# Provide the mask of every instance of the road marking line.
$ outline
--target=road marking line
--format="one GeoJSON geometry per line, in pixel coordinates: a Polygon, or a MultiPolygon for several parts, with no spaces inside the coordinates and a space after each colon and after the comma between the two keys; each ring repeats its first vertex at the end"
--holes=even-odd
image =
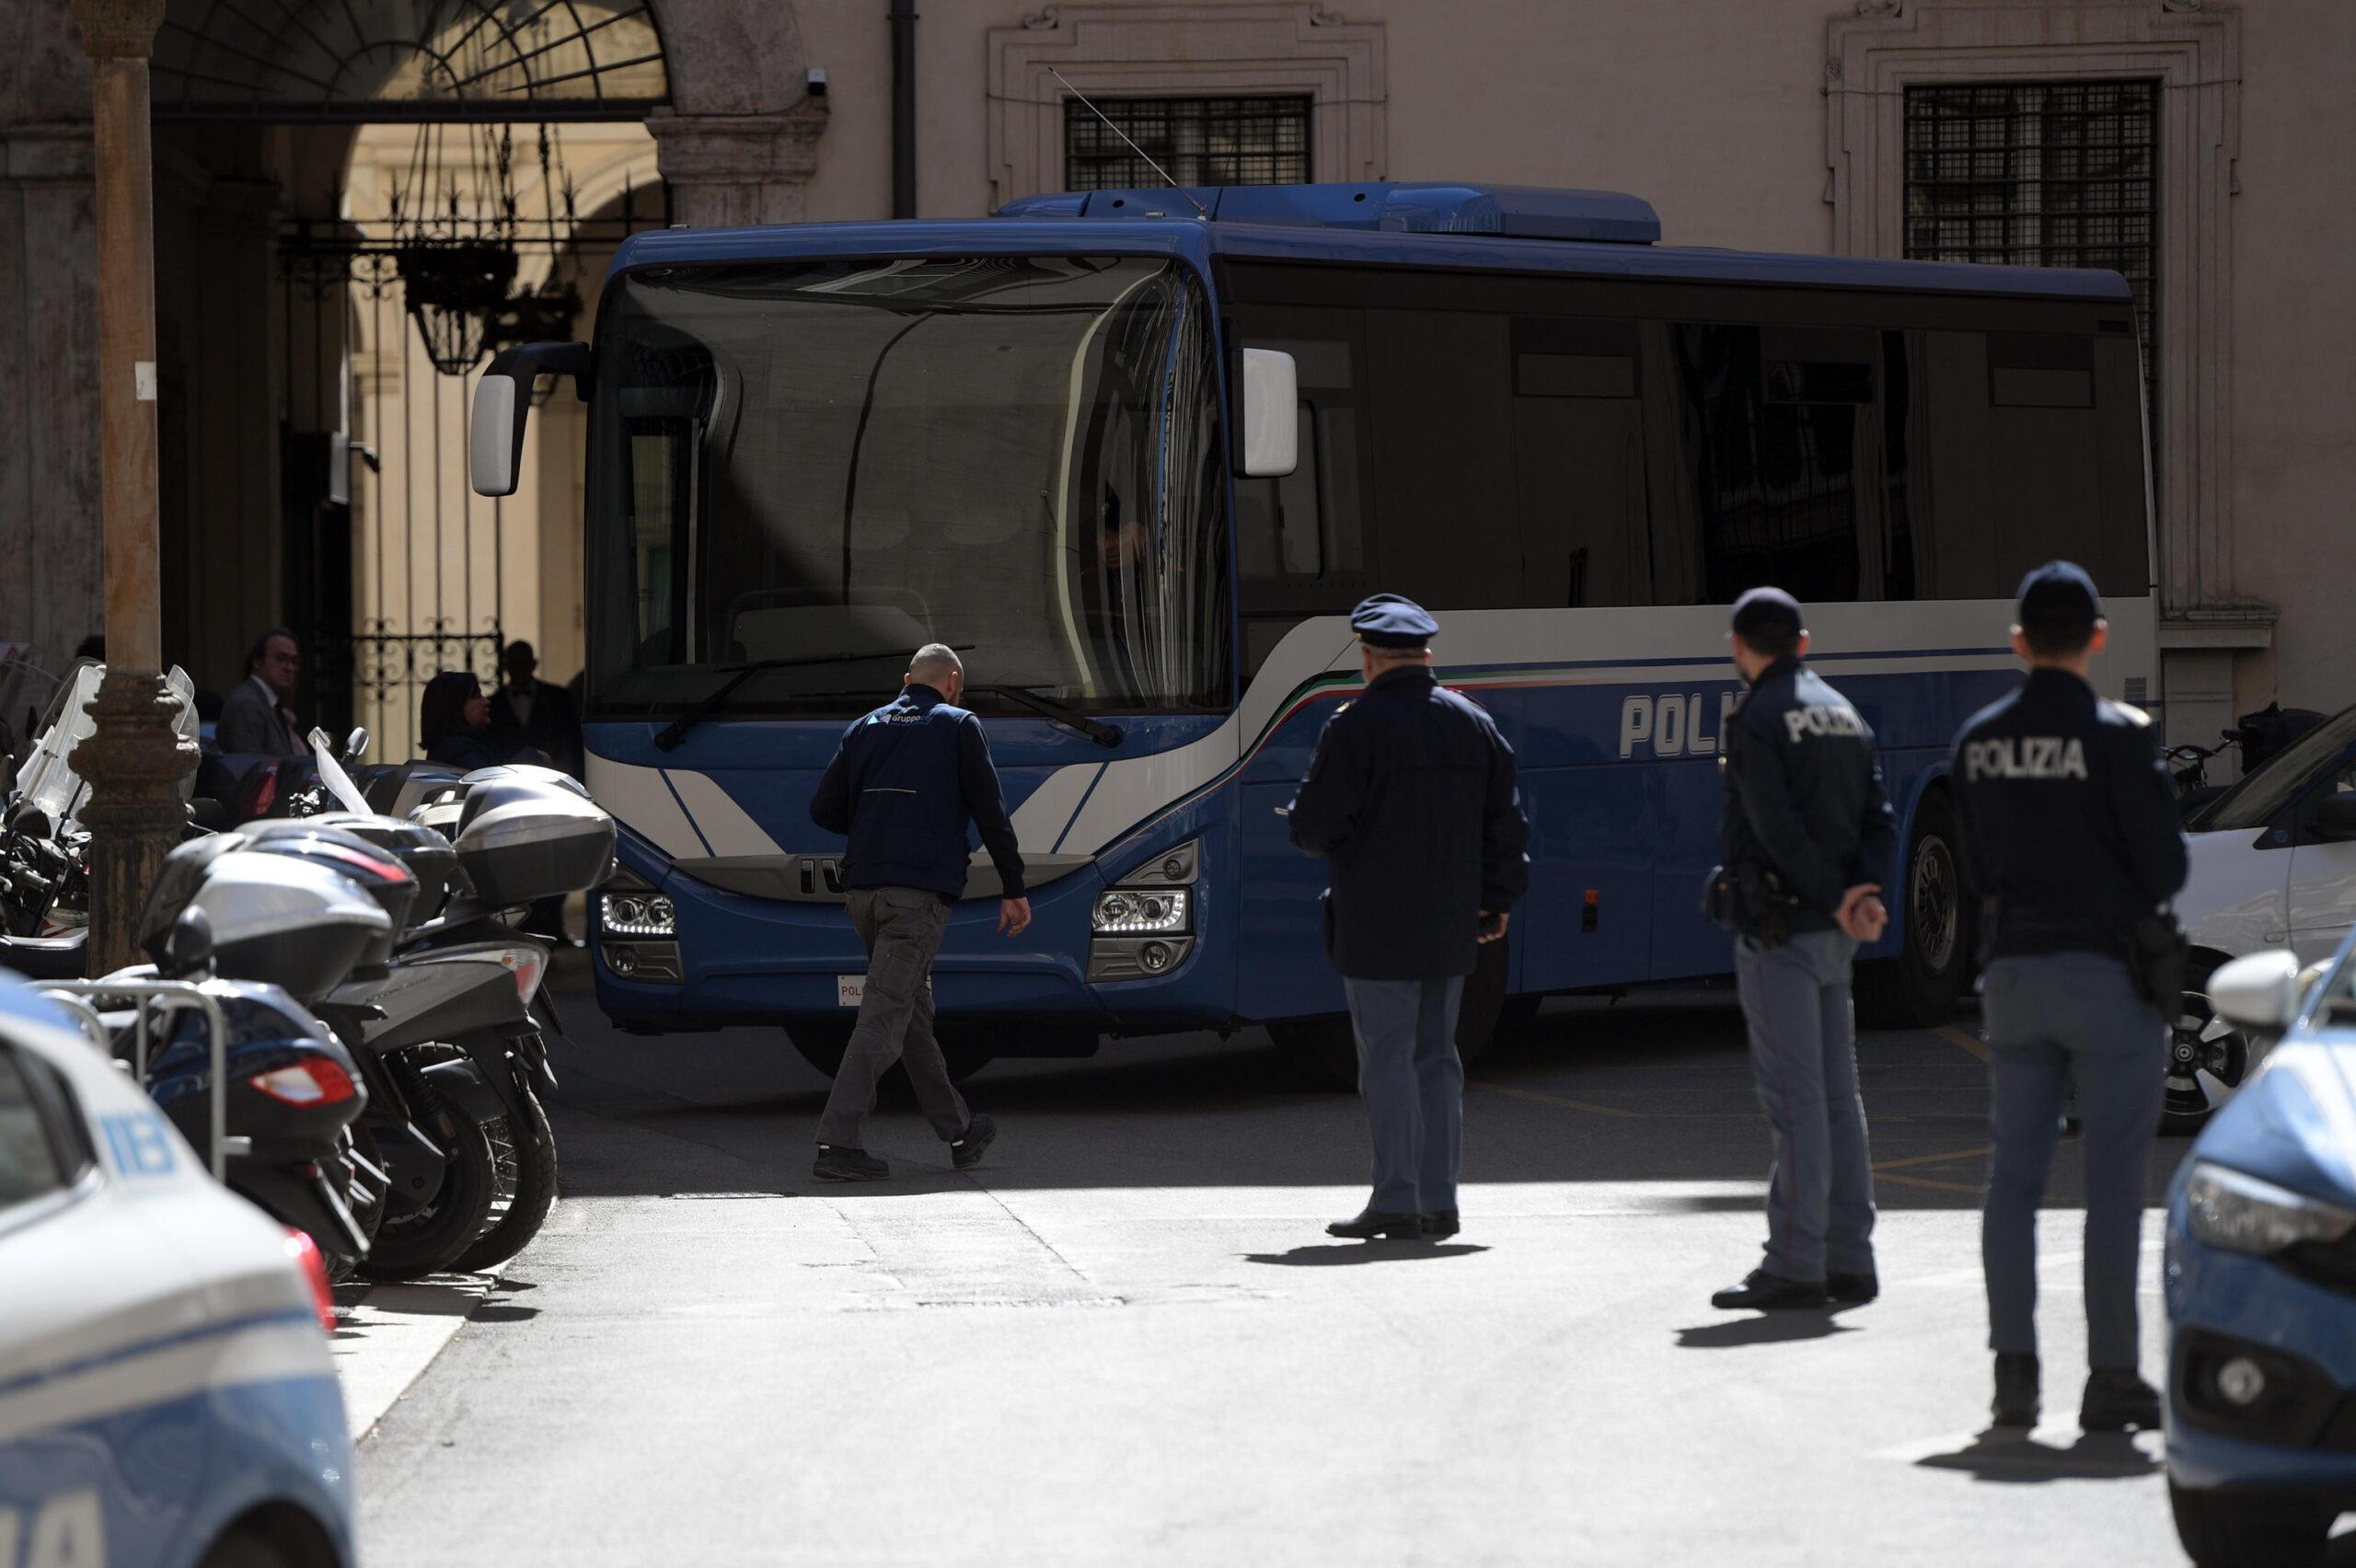
{"type": "Polygon", "coordinates": [[[1985,1043],[1977,1037],[1951,1025],[1936,1025],[1931,1032],[1958,1046],[1983,1063],[1990,1062],[1990,1052],[1985,1043]]]}
{"type": "Polygon", "coordinates": [[[1934,1179],[1877,1173],[1877,1182],[1892,1183],[1969,1194],[1976,1197],[1982,1195],[1982,1188],[1976,1186],[1941,1181],[1934,1179]]]}
{"type": "Polygon", "coordinates": [[[1983,1147],[1950,1153],[1916,1156],[1874,1163],[1873,1170],[1877,1173],[1916,1166],[1936,1164],[1985,1156],[1992,1152],[1991,1147],[1983,1147]]]}
{"type": "Polygon", "coordinates": [[[1479,1086],[1488,1091],[1555,1106],[1628,1119],[1643,1119],[1645,1113],[1515,1088],[1488,1084],[1479,1086]]]}

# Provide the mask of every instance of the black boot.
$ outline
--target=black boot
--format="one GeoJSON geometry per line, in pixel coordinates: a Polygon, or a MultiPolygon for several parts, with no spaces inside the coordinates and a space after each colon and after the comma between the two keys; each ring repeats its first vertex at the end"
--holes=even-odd
{"type": "Polygon", "coordinates": [[[1768,1310],[1821,1309],[1829,1303],[1825,1284],[1788,1279],[1761,1268],[1749,1274],[1739,1286],[1721,1290],[1713,1295],[1712,1306],[1724,1309],[1768,1310]]]}
{"type": "Polygon", "coordinates": [[[2158,1430],[2162,1422],[2159,1393],[2131,1370],[2096,1370],[2090,1374],[2084,1393],[2079,1419],[2080,1429],[2088,1433],[2122,1431],[2131,1427],[2146,1431],[2158,1430]]]}
{"type": "Polygon", "coordinates": [[[882,1180],[890,1177],[890,1169],[887,1162],[859,1148],[840,1147],[821,1144],[813,1170],[814,1177],[821,1181],[840,1182],[882,1180]]]}
{"type": "Polygon", "coordinates": [[[1872,1273],[1840,1273],[1828,1271],[1825,1292],[1832,1303],[1843,1305],[1860,1305],[1869,1303],[1877,1297],[1878,1290],[1877,1277],[1872,1273]]]}
{"type": "Polygon", "coordinates": [[[2040,1375],[2038,1358],[2032,1354],[1997,1354],[1994,1359],[1995,1395],[1992,1409],[1992,1426],[2027,1428],[2035,1426],[2040,1412],[2039,1391],[2040,1375]]]}
{"type": "Polygon", "coordinates": [[[1339,1238],[1367,1239],[1414,1239],[1423,1234],[1420,1217],[1416,1213],[1384,1213],[1369,1208],[1350,1220],[1332,1222],[1325,1228],[1328,1234],[1339,1238]]]}
{"type": "Polygon", "coordinates": [[[971,1115],[964,1133],[950,1145],[953,1168],[963,1170],[976,1168],[995,1137],[997,1131],[994,1119],[984,1113],[971,1115]]]}
{"type": "Polygon", "coordinates": [[[1419,1216],[1422,1235],[1427,1239],[1437,1239],[1455,1236],[1460,1230],[1459,1211],[1455,1209],[1423,1211],[1419,1216]]]}

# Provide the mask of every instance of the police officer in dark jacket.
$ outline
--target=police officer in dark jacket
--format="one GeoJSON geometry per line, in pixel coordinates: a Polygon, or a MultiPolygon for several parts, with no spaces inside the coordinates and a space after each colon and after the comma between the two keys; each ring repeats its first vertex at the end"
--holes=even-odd
{"type": "Polygon", "coordinates": [[[1878,1291],[1871,1239],[1875,1217],[1867,1134],[1855,1068],[1852,962],[1857,944],[1877,939],[1888,918],[1877,894],[1895,849],[1895,821],[1883,790],[1871,732],[1854,706],[1801,663],[1809,642],[1797,603],[1777,588],[1756,588],[1735,604],[1729,645],[1750,690],[1728,725],[1723,753],[1722,867],[1712,881],[1712,914],[1734,930],[1736,967],[1757,1092],[1770,1124],[1775,1155],[1767,1200],[1768,1237],[1763,1265],[1712,1300],[1720,1309],[1781,1309],[1870,1301],[1878,1291]]]}
{"type": "Polygon", "coordinates": [[[969,861],[968,822],[976,824],[1000,880],[999,931],[1018,937],[1031,923],[1022,863],[980,721],[955,704],[965,681],[956,652],[937,642],[918,651],[898,699],[852,723],[817,788],[810,812],[816,825],[849,838],[842,868],[849,916],[870,958],[858,1019],[821,1120],[814,1174],[824,1181],[873,1180],[889,1176],[888,1163],[863,1149],[861,1126],[873,1107],[877,1079],[896,1060],[904,1062],[920,1108],[962,1170],[977,1165],[997,1130],[988,1115],[969,1115],[934,1036],[930,971],[954,903],[964,893],[969,861]]]}
{"type": "Polygon", "coordinates": [[[1995,1365],[1995,1424],[2034,1425],[2040,1408],[2035,1323],[2035,1225],[2073,1077],[2084,1126],[2086,1208],[2084,1274],[2089,1365],[2079,1423],[2087,1431],[2157,1426],[2159,1397],[2138,1375],[2137,1280],[2145,1166],[2160,1114],[2168,1029],[2161,1010],[2177,998],[2149,994],[2177,982],[2137,974],[2140,928],[2164,952],[2173,929],[2157,914],[2186,881],[2187,855],[2170,776],[2145,714],[2096,696],[2087,673],[2108,639],[2093,581],[2075,564],[2053,561],[2023,581],[2011,641],[2030,670],[2023,687],[1972,718],[1959,733],[1949,764],[1959,789],[1967,874],[1984,908],[1983,1015],[1992,1058],[1992,1168],[1983,1213],[1982,1246],[1995,1365]]]}
{"type": "Polygon", "coordinates": [[[1288,810],[1295,846],[1331,863],[1324,914],[1327,954],[1345,982],[1374,1147],[1371,1199],[1357,1217],[1328,1225],[1329,1233],[1349,1239],[1444,1237],[1457,1233],[1463,1072],[1453,1043],[1464,977],[1474,970],[1478,945],[1504,937],[1511,905],[1528,887],[1527,823],[1518,805],[1513,753],[1482,709],[1436,682],[1427,643],[1438,626],[1421,607],[1395,594],[1374,594],[1353,612],[1367,690],[1334,714],[1321,735],[1309,775],[1288,810]]]}

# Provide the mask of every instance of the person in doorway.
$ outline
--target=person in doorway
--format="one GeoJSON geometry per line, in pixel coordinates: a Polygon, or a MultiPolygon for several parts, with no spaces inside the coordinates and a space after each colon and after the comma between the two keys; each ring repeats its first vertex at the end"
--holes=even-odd
{"type": "Polygon", "coordinates": [[[1993,1424],[2029,1427],[2040,1415],[2035,1227],[2073,1075],[2078,1085],[2085,1146],[2085,1298],[2089,1370],[2078,1418],[2085,1432],[2158,1427],[2160,1397],[2140,1376],[2137,1285],[2146,1167],[2161,1113],[2167,1046],[2183,976],[2173,920],[2159,913],[2186,882],[2189,858],[2172,778],[2147,714],[2097,696],[2088,677],[2109,630],[2093,582],[2079,566],[2057,560],[2031,571],[2021,585],[2011,642],[2029,668],[2024,686],[1969,721],[1954,743],[1949,776],[1958,781],[1967,880],[1986,908],[1983,1009],[1992,1065],[1992,1160],[1983,1212],[1982,1250],[1994,1366],[1993,1424]]]}
{"type": "Polygon", "coordinates": [[[1757,1094],[1769,1121],[1774,1155],[1767,1200],[1768,1238],[1762,1265],[1711,1299],[1717,1309],[1768,1310],[1867,1303],[1879,1291],[1871,1240],[1875,1216],[1867,1130],[1856,1074],[1851,963],[1857,947],[1881,936],[1888,916],[1878,895],[1896,847],[1895,818],[1883,789],[1872,732],[1854,706],[1802,663],[1810,643],[1797,602],[1769,586],[1746,593],[1734,604],[1729,641],[1735,664],[1750,689],[1727,728],[1723,754],[1722,858],[1706,896],[1712,917],[1735,934],[1735,966],[1757,1094]]]}
{"type": "Polygon", "coordinates": [[[842,870],[849,916],[870,958],[858,1018],[819,1124],[814,1177],[827,1181],[879,1180],[890,1176],[889,1163],[865,1151],[862,1128],[874,1102],[877,1080],[896,1060],[904,1064],[920,1108],[962,1171],[977,1166],[997,1133],[992,1117],[969,1113],[935,1039],[931,969],[954,905],[964,892],[970,858],[968,823],[976,825],[999,879],[999,931],[1018,938],[1032,922],[1022,861],[979,717],[958,706],[965,674],[955,651],[934,642],[916,651],[898,698],[850,724],[814,793],[810,814],[818,827],[849,837],[842,870]]]}
{"type": "Polygon", "coordinates": [[[567,688],[537,678],[537,655],[531,643],[518,639],[506,646],[501,661],[504,681],[490,700],[489,721],[496,738],[493,749],[507,755],[530,748],[546,755],[554,766],[577,778],[583,775],[582,732],[577,709],[567,688]]]}
{"type": "Polygon", "coordinates": [[[1342,976],[1358,1050],[1360,1089],[1375,1145],[1370,1197],[1359,1216],[1326,1226],[1329,1234],[1352,1239],[1441,1239],[1458,1233],[1463,1073],[1454,1039],[1465,977],[1475,969],[1479,945],[1505,937],[1511,906],[1528,888],[1528,824],[1519,805],[1513,752],[1482,708],[1436,682],[1428,642],[1438,624],[1411,600],[1383,593],[1359,603],[1350,622],[1359,640],[1365,695],[1336,710],[1321,733],[1308,776],[1288,811],[1294,846],[1330,863],[1324,914],[1327,955],[1342,976]]]}
{"type": "Polygon", "coordinates": [[[449,669],[431,677],[421,698],[419,739],[426,759],[467,770],[491,766],[497,759],[490,721],[490,706],[473,672],[449,669]]]}
{"type": "Polygon", "coordinates": [[[302,662],[298,645],[292,632],[283,628],[263,632],[250,647],[248,659],[248,677],[225,698],[215,732],[220,752],[229,755],[279,757],[307,754],[306,736],[290,704],[301,674],[302,662]]]}

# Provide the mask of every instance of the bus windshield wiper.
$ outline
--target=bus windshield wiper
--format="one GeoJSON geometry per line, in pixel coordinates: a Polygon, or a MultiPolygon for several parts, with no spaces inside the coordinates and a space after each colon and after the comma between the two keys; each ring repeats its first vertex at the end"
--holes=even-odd
{"type": "Polygon", "coordinates": [[[969,684],[965,690],[997,695],[1051,720],[1106,747],[1117,746],[1125,736],[1121,728],[1093,720],[1069,707],[1038,696],[1027,688],[1007,685],[969,684]]]}
{"type": "MultiPolygon", "coordinates": [[[[757,674],[780,669],[820,666],[906,656],[900,649],[766,659],[723,668],[731,677],[681,714],[653,738],[656,749],[665,752],[677,748],[691,729],[725,705],[733,695],[757,674]]],[[[972,644],[957,646],[956,651],[971,651],[972,644]]]]}

